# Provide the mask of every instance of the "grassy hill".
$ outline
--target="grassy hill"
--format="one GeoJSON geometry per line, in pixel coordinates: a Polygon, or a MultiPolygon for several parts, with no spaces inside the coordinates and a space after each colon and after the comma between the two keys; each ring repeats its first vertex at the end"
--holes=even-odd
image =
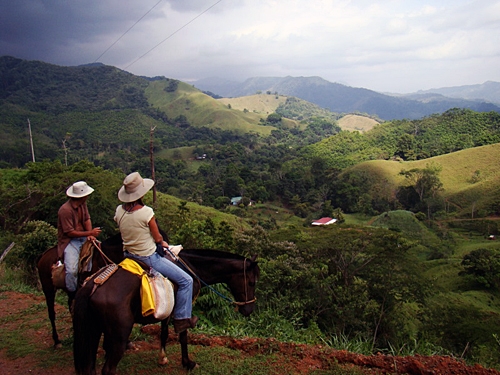
{"type": "Polygon", "coordinates": [[[363,132],[372,129],[376,125],[380,123],[376,120],[365,116],[350,114],[344,116],[338,120],[338,124],[342,130],[357,131],[363,132]]]}
{"type": "Polygon", "coordinates": [[[387,189],[396,190],[397,186],[405,184],[405,178],[398,174],[404,170],[410,170],[416,168],[423,169],[430,165],[434,164],[442,168],[439,177],[443,185],[442,196],[463,215],[471,215],[473,205],[477,210],[497,204],[497,198],[500,194],[500,144],[493,144],[464,150],[423,160],[402,162],[398,161],[376,160],[359,163],[348,170],[361,171],[375,177],[379,184],[387,189]]]}
{"type": "Polygon", "coordinates": [[[225,130],[229,130],[245,132],[254,132],[265,135],[269,134],[274,128],[272,127],[259,125],[261,116],[255,113],[251,112],[246,113],[242,111],[234,110],[230,109],[225,105],[187,84],[179,81],[175,90],[168,91],[169,80],[158,80],[150,83],[145,92],[146,97],[151,105],[166,113],[169,117],[174,118],[181,116],[185,116],[189,122],[195,126],[201,126],[216,127],[225,130]]]}
{"type": "Polygon", "coordinates": [[[325,118],[332,121],[336,121],[338,126],[343,130],[364,132],[371,129],[380,122],[372,118],[355,114],[349,114],[342,116],[338,114],[322,108],[314,104],[298,98],[281,95],[271,94],[257,94],[232,98],[221,98],[217,100],[227,106],[230,105],[232,109],[253,112],[265,117],[274,112],[280,113],[285,117],[297,120],[305,120],[317,117],[325,118]]]}
{"type": "Polygon", "coordinates": [[[218,130],[233,131],[240,134],[253,133],[269,135],[275,127],[262,125],[260,121],[262,116],[256,113],[231,110],[225,105],[189,85],[179,81],[162,77],[151,79],[135,76],[114,67],[102,65],[71,67],[63,67],[36,61],[27,61],[5,56],[0,58],[0,74],[2,81],[0,88],[0,130],[4,136],[0,142],[0,159],[5,165],[20,166],[31,160],[29,140],[27,132],[27,118],[31,121],[36,160],[63,158],[63,148],[61,140],[65,140],[70,163],[85,158],[99,161],[102,165],[115,166],[118,158],[122,167],[143,153],[152,127],[156,129],[155,137],[162,142],[157,144],[157,149],[190,146],[196,143],[197,138],[211,138],[218,130]],[[208,131],[197,131],[204,126],[208,131]]]}
{"type": "Polygon", "coordinates": [[[257,94],[247,96],[232,98],[223,98],[216,100],[226,106],[230,105],[232,109],[235,109],[241,111],[247,110],[251,112],[257,113],[264,117],[276,111],[278,106],[286,102],[287,97],[280,95],[257,94]]]}

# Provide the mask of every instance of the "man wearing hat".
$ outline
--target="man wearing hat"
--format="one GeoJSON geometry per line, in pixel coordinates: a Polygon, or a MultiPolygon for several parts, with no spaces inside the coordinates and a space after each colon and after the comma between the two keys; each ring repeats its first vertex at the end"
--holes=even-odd
{"type": "Polygon", "coordinates": [[[66,274],[65,278],[66,288],[69,293],[70,301],[74,297],[77,287],[78,264],[80,255],[81,248],[86,240],[94,240],[101,232],[100,228],[92,228],[92,224],[86,202],[89,196],[94,190],[85,181],[78,181],[67,189],[66,194],[69,198],[68,201],[61,206],[58,212],[58,254],[59,258],[64,258],[64,262],[66,274]]]}
{"type": "Polygon", "coordinates": [[[191,276],[174,263],[156,252],[157,246],[164,248],[168,247],[168,243],[163,239],[157,224],[153,209],[143,203],[142,198],[154,185],[154,180],[142,178],[138,172],[133,172],[126,177],[118,193],[118,198],[123,203],[116,208],[114,219],[119,227],[126,256],[141,261],[154,269],[178,285],[173,314],[174,329],[177,334],[189,328],[194,328],[198,318],[191,315],[192,309],[192,296],[193,280],[191,276]]]}

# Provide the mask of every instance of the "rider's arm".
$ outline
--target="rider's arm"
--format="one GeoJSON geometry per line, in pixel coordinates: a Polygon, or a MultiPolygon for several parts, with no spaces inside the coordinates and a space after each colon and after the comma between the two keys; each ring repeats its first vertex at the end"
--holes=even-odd
{"type": "Polygon", "coordinates": [[[101,228],[90,228],[90,230],[81,231],[73,230],[69,232],[66,233],[66,236],[73,238],[80,237],[94,237],[98,236],[101,232],[101,228]]]}
{"type": "Polygon", "coordinates": [[[151,234],[155,242],[155,243],[160,244],[164,247],[168,247],[168,243],[164,241],[162,236],[159,230],[155,217],[153,216],[151,220],[149,221],[148,225],[150,229],[151,234]]]}

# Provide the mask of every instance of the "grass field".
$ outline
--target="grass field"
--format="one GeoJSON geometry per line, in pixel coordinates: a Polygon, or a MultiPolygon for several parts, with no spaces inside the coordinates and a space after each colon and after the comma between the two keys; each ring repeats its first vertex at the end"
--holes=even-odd
{"type": "Polygon", "coordinates": [[[218,102],[226,106],[230,105],[232,109],[242,111],[247,110],[251,112],[259,114],[264,117],[276,111],[277,107],[285,102],[287,97],[280,95],[257,94],[248,96],[233,98],[225,98],[217,99],[218,102]]]}
{"type": "Polygon", "coordinates": [[[443,189],[440,194],[447,201],[447,205],[460,215],[472,216],[472,206],[476,212],[492,206],[500,196],[500,144],[493,144],[464,150],[419,161],[402,161],[374,160],[361,163],[351,167],[351,170],[362,171],[372,176],[377,183],[391,189],[396,190],[398,186],[407,184],[404,177],[399,174],[402,170],[423,169],[431,166],[440,167],[439,178],[443,185],[443,189]]]}
{"type": "Polygon", "coordinates": [[[242,131],[243,133],[254,132],[265,135],[270,134],[274,127],[258,125],[261,117],[258,113],[234,110],[230,109],[225,105],[187,84],[179,82],[176,92],[166,92],[165,88],[167,84],[165,81],[155,81],[150,83],[145,92],[149,103],[154,107],[164,111],[172,119],[182,115],[186,117],[190,124],[197,127],[204,126],[215,127],[226,130],[242,131]]]}
{"type": "Polygon", "coordinates": [[[338,120],[338,125],[344,130],[364,132],[369,130],[378,124],[379,122],[371,118],[363,116],[350,114],[344,116],[338,120]]]}

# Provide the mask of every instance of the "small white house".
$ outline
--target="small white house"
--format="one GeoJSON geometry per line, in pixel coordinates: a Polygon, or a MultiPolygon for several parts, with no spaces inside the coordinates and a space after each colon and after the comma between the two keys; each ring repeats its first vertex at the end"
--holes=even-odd
{"type": "Polygon", "coordinates": [[[236,197],[231,198],[231,205],[237,206],[238,205],[242,202],[242,197],[240,196],[236,197]]]}

